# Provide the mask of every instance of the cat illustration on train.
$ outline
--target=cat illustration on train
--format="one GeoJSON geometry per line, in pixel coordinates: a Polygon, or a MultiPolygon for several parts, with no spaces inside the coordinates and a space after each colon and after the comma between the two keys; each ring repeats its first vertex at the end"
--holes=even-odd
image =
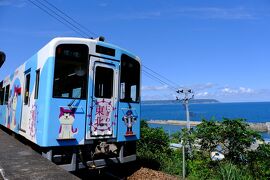
{"type": "Polygon", "coordinates": [[[73,125],[75,118],[74,111],[70,110],[71,109],[66,109],[62,107],[60,107],[59,121],[60,121],[59,135],[58,139],[74,139],[74,135],[78,133],[78,132],[77,128],[73,129],[73,125]]]}
{"type": "Polygon", "coordinates": [[[9,99],[8,106],[8,114],[7,123],[7,127],[12,130],[15,130],[17,124],[16,121],[16,115],[17,105],[18,99],[21,94],[21,88],[19,86],[15,86],[14,89],[14,95],[13,97],[9,99]]]}

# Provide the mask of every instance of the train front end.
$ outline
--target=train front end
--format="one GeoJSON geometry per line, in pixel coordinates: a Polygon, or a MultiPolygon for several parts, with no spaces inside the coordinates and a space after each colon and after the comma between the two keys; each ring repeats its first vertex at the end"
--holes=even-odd
{"type": "Polygon", "coordinates": [[[47,81],[47,88],[53,91],[46,94],[52,94],[52,98],[43,97],[44,99],[49,100],[48,107],[44,109],[43,113],[49,116],[43,132],[43,139],[41,146],[46,147],[43,156],[58,164],[67,170],[72,171],[78,168],[96,168],[105,166],[112,163],[123,163],[136,160],[136,142],[140,137],[140,97],[141,75],[141,66],[139,58],[131,53],[111,44],[95,40],[76,38],[60,38],[53,41],[54,52],[55,56],[50,66],[54,68],[53,78],[53,82],[47,81]],[[56,119],[53,126],[49,126],[51,119],[56,119]],[[49,109],[50,112],[45,112],[49,109]]]}

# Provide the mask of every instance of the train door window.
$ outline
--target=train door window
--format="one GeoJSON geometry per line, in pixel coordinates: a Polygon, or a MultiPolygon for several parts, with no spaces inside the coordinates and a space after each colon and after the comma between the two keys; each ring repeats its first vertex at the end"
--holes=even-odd
{"type": "Polygon", "coordinates": [[[4,81],[0,82],[0,105],[3,105],[4,103],[4,93],[3,82],[4,81]]]}
{"type": "Polygon", "coordinates": [[[29,95],[30,85],[30,73],[29,73],[25,75],[25,85],[24,100],[24,104],[27,105],[28,105],[29,101],[30,96],[29,98],[30,93],[29,95]]]}
{"type": "Polygon", "coordinates": [[[10,89],[10,85],[8,85],[5,87],[4,96],[4,104],[8,104],[9,94],[10,89]]]}
{"type": "Polygon", "coordinates": [[[53,95],[54,98],[60,98],[81,99],[86,99],[87,89],[88,68],[88,64],[89,50],[87,45],[81,44],[63,44],[56,47],[55,64],[54,76],[53,95]]]}
{"type": "Polygon", "coordinates": [[[140,90],[140,63],[134,59],[124,54],[121,58],[121,69],[120,86],[121,94],[120,101],[123,102],[139,102],[140,90]]]}
{"type": "Polygon", "coordinates": [[[113,94],[113,69],[109,68],[107,68],[98,66],[96,67],[95,82],[95,97],[100,98],[111,98],[113,94]]]}
{"type": "Polygon", "coordinates": [[[36,76],[35,89],[35,94],[34,98],[37,99],[38,99],[39,87],[40,74],[40,70],[37,70],[36,72],[36,76]]]}

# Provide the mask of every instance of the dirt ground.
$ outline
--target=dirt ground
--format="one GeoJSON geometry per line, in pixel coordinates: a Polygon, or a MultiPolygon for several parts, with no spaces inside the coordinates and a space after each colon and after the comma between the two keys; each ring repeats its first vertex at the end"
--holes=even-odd
{"type": "Polygon", "coordinates": [[[99,170],[81,170],[74,173],[72,173],[81,179],[112,179],[125,180],[123,179],[132,180],[176,180],[181,178],[179,177],[170,175],[159,171],[153,170],[149,168],[144,167],[141,165],[135,162],[136,163],[131,163],[119,165],[111,167],[109,167],[99,170]]]}
{"type": "Polygon", "coordinates": [[[127,180],[157,180],[155,179],[164,180],[177,180],[180,178],[178,177],[166,174],[162,172],[153,170],[147,168],[143,168],[143,167],[141,168],[132,174],[131,176],[127,177],[127,180]]]}

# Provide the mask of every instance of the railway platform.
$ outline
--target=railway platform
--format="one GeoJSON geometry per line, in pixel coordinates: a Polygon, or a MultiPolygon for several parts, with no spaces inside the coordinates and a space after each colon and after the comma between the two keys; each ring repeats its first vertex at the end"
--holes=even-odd
{"type": "Polygon", "coordinates": [[[67,180],[71,180],[80,179],[73,175],[44,158],[39,154],[33,150],[28,146],[22,143],[17,139],[10,135],[5,131],[4,131],[0,125],[0,180],[27,179],[55,179],[59,180],[63,179],[67,180]]]}

